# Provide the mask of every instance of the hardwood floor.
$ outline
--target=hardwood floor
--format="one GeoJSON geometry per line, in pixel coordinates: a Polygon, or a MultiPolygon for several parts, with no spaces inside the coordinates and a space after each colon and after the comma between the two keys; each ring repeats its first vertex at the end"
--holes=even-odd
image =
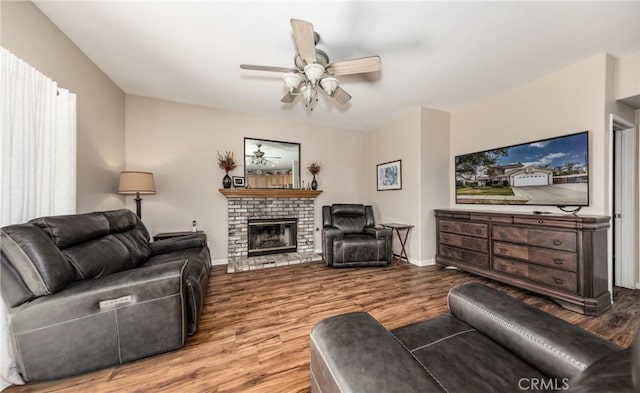
{"type": "Polygon", "coordinates": [[[422,268],[403,263],[384,268],[332,269],[319,262],[226,275],[224,266],[213,267],[205,307],[199,332],[188,339],[183,349],[80,376],[52,382],[10,387],[6,392],[187,392],[309,392],[309,332],[314,324],[328,316],[355,311],[367,311],[390,329],[447,313],[446,294],[451,287],[467,281],[482,282],[623,346],[630,346],[635,331],[640,327],[640,290],[617,289],[613,309],[596,318],[588,317],[562,309],[551,301],[515,288],[457,271],[434,266],[422,268]]]}

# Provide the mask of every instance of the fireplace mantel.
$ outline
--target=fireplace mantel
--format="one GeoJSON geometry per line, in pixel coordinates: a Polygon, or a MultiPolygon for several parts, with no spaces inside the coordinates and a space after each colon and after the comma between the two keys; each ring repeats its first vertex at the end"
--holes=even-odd
{"type": "Polygon", "coordinates": [[[311,190],[289,189],[263,189],[241,188],[231,188],[229,189],[219,189],[219,192],[228,198],[251,198],[255,197],[262,198],[316,198],[323,190],[311,190]]]}

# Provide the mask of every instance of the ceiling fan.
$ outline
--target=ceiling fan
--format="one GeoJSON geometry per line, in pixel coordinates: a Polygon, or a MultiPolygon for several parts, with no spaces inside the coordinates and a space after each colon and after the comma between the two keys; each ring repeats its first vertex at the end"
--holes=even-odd
{"type": "Polygon", "coordinates": [[[257,150],[253,152],[253,157],[251,160],[251,164],[258,165],[262,165],[262,166],[266,165],[271,161],[268,159],[281,159],[281,157],[271,156],[265,156],[265,152],[261,151],[260,149],[262,145],[263,144],[257,144],[257,150]]]}
{"type": "Polygon", "coordinates": [[[339,82],[334,76],[374,72],[381,70],[381,57],[373,56],[331,63],[327,54],[316,47],[320,37],[313,29],[313,24],[302,20],[291,19],[294,38],[298,52],[294,58],[295,68],[240,64],[240,69],[275,72],[284,72],[283,79],[288,91],[286,95],[280,101],[284,103],[292,103],[298,95],[303,95],[308,109],[313,110],[311,103],[317,100],[318,89],[340,104],[346,104],[352,97],[339,86],[339,82]]]}

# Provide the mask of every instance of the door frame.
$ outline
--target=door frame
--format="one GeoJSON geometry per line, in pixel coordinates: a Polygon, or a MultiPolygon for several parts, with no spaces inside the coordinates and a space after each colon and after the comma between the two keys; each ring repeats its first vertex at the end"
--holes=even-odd
{"type": "Polygon", "coordinates": [[[609,128],[609,174],[608,191],[609,195],[608,214],[611,218],[611,230],[608,235],[611,246],[609,253],[609,258],[611,265],[609,277],[612,286],[616,285],[631,288],[640,288],[640,281],[638,263],[638,224],[640,219],[638,205],[638,186],[640,182],[638,166],[638,128],[633,124],[611,113],[609,128]],[[631,163],[626,165],[631,171],[623,171],[623,177],[617,176],[622,180],[615,183],[617,162],[621,159],[620,154],[616,154],[616,135],[623,136],[618,132],[630,132],[623,137],[634,146],[626,152],[632,154],[631,163]],[[629,218],[623,222],[615,214],[622,214],[622,218],[629,218]],[[619,200],[622,206],[616,206],[616,196],[619,200]],[[616,194],[616,193],[625,192],[622,196],[616,194]],[[614,236],[614,232],[618,233],[618,236],[614,236]]]}

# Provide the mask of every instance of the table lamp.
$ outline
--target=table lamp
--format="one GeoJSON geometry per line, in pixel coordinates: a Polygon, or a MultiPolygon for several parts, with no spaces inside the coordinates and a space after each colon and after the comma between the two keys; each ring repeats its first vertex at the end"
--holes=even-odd
{"type": "Polygon", "coordinates": [[[118,192],[120,194],[130,195],[135,194],[136,196],[135,200],[136,204],[136,213],[139,218],[141,218],[141,203],[142,199],[139,195],[144,194],[155,194],[156,192],[153,173],[136,171],[122,171],[120,174],[118,192]]]}

